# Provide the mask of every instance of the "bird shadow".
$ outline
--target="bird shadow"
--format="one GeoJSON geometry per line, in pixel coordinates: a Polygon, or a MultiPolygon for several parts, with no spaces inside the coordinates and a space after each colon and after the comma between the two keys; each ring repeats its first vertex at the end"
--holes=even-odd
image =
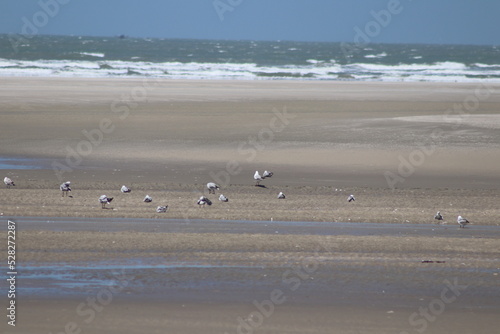
{"type": "Polygon", "coordinates": [[[262,188],[268,189],[267,188],[265,185],[259,185],[261,184],[257,185],[254,186],[262,188]]]}

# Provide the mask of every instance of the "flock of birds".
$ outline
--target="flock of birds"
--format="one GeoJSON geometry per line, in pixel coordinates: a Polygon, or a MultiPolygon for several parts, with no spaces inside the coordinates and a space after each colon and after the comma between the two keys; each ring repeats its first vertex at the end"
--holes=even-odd
{"type": "MultiPolygon", "coordinates": [[[[272,177],[273,173],[266,170],[261,175],[257,170],[253,177],[256,182],[255,186],[261,186],[260,182],[267,178],[272,177]]],[[[68,197],[71,190],[71,181],[66,181],[59,186],[62,193],[62,197],[68,197]]],[[[101,195],[99,199],[102,209],[106,209],[106,204],[110,204],[113,198],[106,195],[101,195]]],[[[220,186],[213,182],[210,182],[206,184],[209,194],[215,194],[216,190],[220,190],[220,186]]],[[[212,205],[212,201],[205,196],[201,196],[196,203],[201,207],[205,207],[205,205],[212,205]]],[[[460,228],[465,228],[466,224],[471,223],[466,219],[460,215],[456,218],[460,228]]],[[[16,185],[9,177],[5,177],[4,180],[5,185],[9,188],[16,185]]],[[[168,205],[164,206],[157,206],[156,211],[158,213],[163,213],[167,211],[168,205]]],[[[434,217],[438,222],[445,220],[439,210],[434,217]]],[[[130,193],[131,189],[123,184],[120,190],[123,193],[130,193]]],[[[224,195],[220,193],[219,201],[223,202],[227,202],[230,200],[224,195]]],[[[149,203],[153,201],[152,196],[146,195],[143,201],[149,203]]],[[[279,192],[277,199],[285,199],[286,197],[283,192],[279,192]]],[[[348,202],[352,202],[356,200],[352,193],[347,199],[348,202]]]]}
{"type": "MultiPolygon", "coordinates": [[[[255,186],[261,186],[259,181],[263,181],[266,178],[273,177],[273,172],[265,171],[263,172],[262,177],[257,170],[254,175],[254,179],[256,182],[255,186]]],[[[196,203],[200,206],[203,207],[212,205],[212,201],[205,196],[201,196],[196,203]]],[[[216,190],[220,190],[220,186],[213,182],[210,182],[206,184],[209,194],[215,194],[216,190]]],[[[224,194],[220,194],[219,201],[223,202],[227,202],[230,200],[224,194]]],[[[281,191],[278,195],[278,199],[285,199],[285,195],[281,191]]]]}
{"type": "MultiPolygon", "coordinates": [[[[61,195],[63,197],[71,197],[68,192],[71,192],[71,181],[66,181],[60,185],[61,195]]],[[[256,186],[258,186],[260,181],[268,177],[272,177],[273,173],[266,170],[261,176],[257,170],[254,175],[254,179],[257,181],[256,186]]],[[[98,199],[102,209],[106,209],[106,205],[112,202],[113,198],[103,194],[98,199]]],[[[212,201],[205,196],[201,196],[196,203],[201,207],[205,207],[205,205],[212,205],[212,201]]],[[[220,190],[220,186],[213,182],[207,183],[207,187],[209,194],[215,194],[215,190],[220,190]]],[[[9,177],[5,177],[4,182],[8,188],[16,185],[9,177]]],[[[164,213],[168,210],[168,205],[163,206],[157,206],[156,211],[158,213],[164,213]]],[[[123,184],[120,190],[123,193],[130,193],[131,189],[123,184]]],[[[227,202],[230,200],[224,194],[220,194],[219,201],[223,202],[227,202]]],[[[149,203],[153,201],[152,196],[146,195],[143,200],[144,202],[149,203]]],[[[284,199],[285,195],[281,191],[278,195],[278,199],[284,199]]]]}
{"type": "MultiPolygon", "coordinates": [[[[102,209],[106,209],[106,204],[110,204],[114,197],[110,197],[106,195],[102,195],[99,197],[99,201],[101,204],[102,209]]],[[[157,206],[156,211],[158,213],[164,213],[167,211],[168,205],[164,206],[157,206]]],[[[125,185],[123,185],[120,190],[123,193],[130,193],[131,189],[125,185]]],[[[143,202],[150,203],[154,200],[153,199],[150,195],[146,195],[143,200],[143,202]]],[[[64,184],[60,186],[62,191],[63,190],[62,188],[64,184]]],[[[65,182],[68,183],[70,182],[65,182]]]]}

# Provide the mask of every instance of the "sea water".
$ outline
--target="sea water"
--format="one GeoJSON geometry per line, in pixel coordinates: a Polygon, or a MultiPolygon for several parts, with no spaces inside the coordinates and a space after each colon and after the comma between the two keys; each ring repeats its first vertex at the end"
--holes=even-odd
{"type": "Polygon", "coordinates": [[[472,82],[500,82],[500,46],[397,44],[369,44],[278,41],[237,41],[135,38],[33,35],[26,37],[5,34],[0,36],[0,76],[77,77],[99,78],[104,77],[149,77],[173,79],[307,80],[378,81],[472,82]]]}

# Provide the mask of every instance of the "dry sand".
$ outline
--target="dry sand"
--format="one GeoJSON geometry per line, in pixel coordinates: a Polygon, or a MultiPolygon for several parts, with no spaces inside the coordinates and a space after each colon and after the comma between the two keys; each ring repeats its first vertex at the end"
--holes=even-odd
{"type": "Polygon", "coordinates": [[[499,224],[500,154],[500,86],[459,84],[255,81],[175,81],[97,79],[4,78],[0,84],[2,122],[0,126],[0,157],[17,157],[35,159],[20,163],[39,165],[45,169],[7,170],[3,172],[17,183],[15,189],[0,189],[3,215],[48,216],[158,217],[153,210],[157,205],[169,204],[168,218],[208,218],[212,219],[289,220],[432,223],[435,211],[441,210],[448,222],[454,223],[459,214],[479,224],[494,225],[499,224]],[[194,202],[205,189],[206,182],[218,182],[230,200],[229,206],[217,202],[208,210],[198,211],[194,202]],[[262,183],[266,188],[253,187],[253,173],[271,169],[276,175],[262,183]],[[58,185],[67,179],[73,182],[73,199],[60,199],[58,185]],[[112,210],[100,211],[97,199],[103,193],[115,198],[112,210]],[[123,183],[132,188],[134,192],[124,195],[118,191],[123,183]],[[350,192],[359,197],[357,202],[347,205],[346,200],[350,192]],[[147,193],[154,197],[154,203],[146,205],[141,200],[147,193]],[[287,196],[286,201],[276,201],[275,197],[282,190],[287,196]]]}
{"type": "Polygon", "coordinates": [[[273,185],[275,179],[268,179],[266,188],[256,187],[251,183],[247,185],[230,185],[211,195],[205,190],[205,185],[197,185],[149,183],[126,183],[133,189],[131,193],[124,194],[120,192],[121,184],[109,182],[78,182],[74,180],[75,185],[69,197],[61,197],[57,184],[41,183],[31,181],[29,187],[44,185],[41,189],[0,189],[2,201],[0,212],[4,217],[17,216],[139,218],[217,219],[234,220],[348,222],[439,224],[433,217],[439,210],[444,218],[441,224],[456,226],[457,215],[461,215],[478,225],[500,225],[500,195],[497,190],[487,189],[399,189],[393,190],[386,188],[347,188],[273,185]],[[104,211],[98,200],[101,193],[114,198],[104,211]],[[201,194],[212,200],[212,206],[199,207],[196,203],[201,194]],[[156,213],[156,206],[168,205],[167,213],[156,213]],[[228,197],[230,202],[220,202],[218,199],[220,192],[228,197]],[[150,195],[154,200],[150,203],[142,202],[146,195],[150,195]],[[350,194],[355,194],[356,201],[348,203],[347,199],[350,194]],[[286,199],[278,199],[277,194],[281,191],[285,193],[286,199]]]}
{"type": "MultiPolygon", "coordinates": [[[[251,184],[254,170],[273,169],[277,177],[273,181],[283,185],[351,187],[389,187],[383,173],[390,172],[401,176],[394,186],[408,188],[498,188],[500,101],[499,87],[463,84],[397,83],[276,82],[270,81],[151,81],[107,79],[69,79],[3,78],[0,87],[2,122],[0,126],[0,156],[14,156],[44,158],[49,168],[55,160],[65,166],[62,178],[103,181],[125,171],[133,171],[137,175],[123,175],[117,182],[133,182],[137,181],[193,184],[207,182],[215,175],[226,184],[251,184]],[[409,161],[412,166],[398,170],[402,160],[409,161]],[[85,136],[84,131],[93,135],[93,143],[85,136]],[[223,177],[225,171],[231,172],[229,180],[223,177]]],[[[48,181],[59,182],[54,174],[48,181]]]]}
{"type": "Polygon", "coordinates": [[[425,333],[492,333],[498,328],[498,303],[499,241],[497,235],[474,235],[475,226],[496,230],[499,223],[500,155],[500,86],[463,84],[254,81],[173,81],[100,79],[2,78],[0,85],[0,158],[16,158],[11,163],[42,168],[6,169],[3,174],[14,180],[17,187],[0,189],[0,214],[21,222],[29,216],[131,218],[180,218],[188,224],[193,219],[394,223],[416,223],[432,229],[451,229],[460,235],[364,236],[313,236],[305,228],[302,235],[267,235],[252,226],[245,232],[211,234],[182,229],[155,233],[113,232],[20,230],[19,235],[20,260],[35,274],[48,274],[48,282],[38,281],[19,296],[19,331],[7,327],[8,333],[62,332],[67,323],[74,322],[86,333],[237,333],[238,317],[245,318],[256,310],[253,300],[264,301],[274,289],[282,289],[290,299],[252,332],[260,333],[412,333],[423,328],[423,323],[410,323],[410,315],[440,298],[446,280],[470,285],[464,294],[426,325],[425,333]],[[74,309],[113,282],[113,269],[150,262],[189,265],[176,271],[134,269],[131,287],[115,294],[113,302],[88,323],[74,309]],[[304,279],[301,289],[292,292],[281,275],[306,258],[319,263],[318,271],[304,279]],[[213,206],[200,209],[195,203],[209,181],[217,181],[230,202],[222,203],[212,194],[213,206]],[[51,286],[50,277],[69,265],[68,273],[80,277],[81,287],[51,286]],[[252,177],[255,170],[271,170],[276,174],[262,183],[267,187],[255,187],[252,177]],[[68,179],[73,183],[72,197],[62,198],[57,186],[68,179]],[[108,209],[102,210],[97,200],[102,193],[115,198],[108,209]],[[460,213],[474,224],[460,231],[455,220],[460,213]],[[432,216],[440,209],[446,221],[437,227],[432,216]],[[155,206],[169,204],[167,214],[155,214],[155,206]],[[445,260],[445,264],[421,264],[423,258],[445,260]],[[130,195],[118,192],[122,183],[132,188],[130,195]],[[99,265],[111,268],[117,268],[92,274],[99,265]],[[153,204],[141,202],[146,194],[153,196],[153,204]],[[46,288],[48,293],[36,294],[30,288],[46,288]],[[317,245],[334,247],[317,254],[317,245]],[[275,198],[280,190],[288,196],[284,201],[275,198]],[[358,200],[346,203],[351,192],[358,200]]]}

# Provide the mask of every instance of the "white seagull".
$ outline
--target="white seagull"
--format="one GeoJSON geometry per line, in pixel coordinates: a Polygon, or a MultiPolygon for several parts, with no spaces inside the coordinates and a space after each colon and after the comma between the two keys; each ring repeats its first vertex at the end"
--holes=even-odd
{"type": "Polygon", "coordinates": [[[67,194],[71,191],[70,184],[71,182],[69,181],[67,181],[60,185],[60,189],[62,192],[62,197],[67,196],[69,195],[67,194]]]}
{"type": "Polygon", "coordinates": [[[273,172],[270,172],[266,170],[263,172],[262,178],[272,177],[273,176],[273,172]]]}
{"type": "Polygon", "coordinates": [[[256,186],[258,186],[260,182],[260,181],[264,180],[263,179],[257,170],[254,175],[254,180],[256,180],[256,186]]]}
{"type": "Polygon", "coordinates": [[[206,205],[212,205],[212,203],[207,197],[203,196],[201,196],[197,202],[197,204],[203,207],[206,205]]]}
{"type": "Polygon", "coordinates": [[[226,202],[228,202],[228,198],[222,194],[219,196],[219,201],[226,202]]]}
{"type": "Polygon", "coordinates": [[[112,197],[108,197],[105,195],[101,195],[99,199],[100,204],[101,202],[102,208],[103,209],[105,209],[105,205],[110,203],[113,199],[112,197]]]}
{"type": "Polygon", "coordinates": [[[4,182],[8,189],[9,188],[11,187],[9,186],[15,186],[14,182],[8,177],[5,177],[4,180],[4,182]]]}
{"type": "Polygon", "coordinates": [[[120,189],[122,193],[127,193],[131,192],[131,189],[124,185],[122,185],[121,189],[120,189]]]}
{"type": "Polygon", "coordinates": [[[210,182],[208,184],[207,182],[207,187],[209,191],[209,195],[210,193],[215,194],[215,190],[219,190],[220,189],[219,185],[215,184],[217,183],[210,182]]]}
{"type": "Polygon", "coordinates": [[[443,220],[443,216],[441,214],[439,210],[434,217],[434,219],[439,220],[437,221],[441,221],[443,220]]]}
{"type": "Polygon", "coordinates": [[[280,192],[277,197],[279,199],[285,199],[286,198],[284,193],[282,192],[280,192]]]}
{"type": "Polygon", "coordinates": [[[348,198],[347,201],[350,202],[355,201],[355,199],[354,195],[351,194],[348,198]]]}
{"type": "Polygon", "coordinates": [[[457,219],[457,222],[460,226],[460,228],[464,228],[466,224],[467,224],[471,223],[466,219],[459,215],[457,219]]]}
{"type": "Polygon", "coordinates": [[[156,208],[156,212],[159,213],[165,213],[167,211],[168,205],[166,206],[159,206],[156,208]]]}
{"type": "Polygon", "coordinates": [[[144,202],[148,203],[152,202],[152,197],[148,195],[147,194],[143,200],[144,202]]]}

